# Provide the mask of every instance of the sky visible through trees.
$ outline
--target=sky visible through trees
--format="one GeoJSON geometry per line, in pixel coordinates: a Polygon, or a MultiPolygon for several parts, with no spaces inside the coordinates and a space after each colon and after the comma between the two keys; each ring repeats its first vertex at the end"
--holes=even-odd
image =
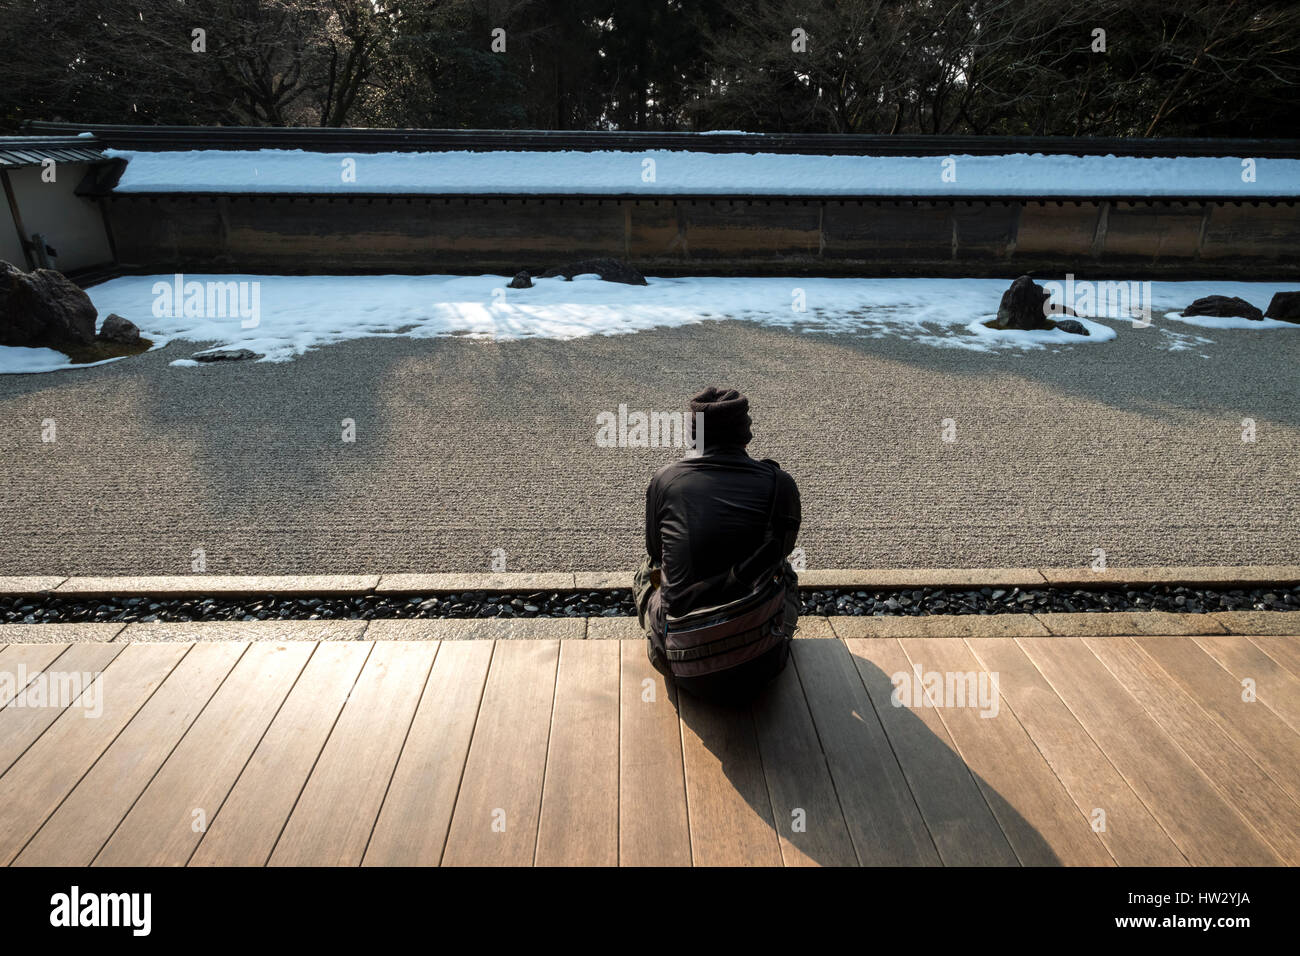
{"type": "Polygon", "coordinates": [[[644,0],[0,0],[0,125],[13,129],[26,119],[149,124],[667,130],[731,129],[758,132],[923,133],[1143,136],[1293,136],[1300,105],[1300,3],[1248,0],[644,0]]]}

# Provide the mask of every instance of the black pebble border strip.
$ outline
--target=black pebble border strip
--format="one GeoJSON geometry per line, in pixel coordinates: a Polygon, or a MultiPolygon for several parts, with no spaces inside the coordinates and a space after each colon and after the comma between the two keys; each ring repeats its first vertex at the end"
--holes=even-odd
{"type": "MultiPolygon", "coordinates": [[[[152,598],[145,596],[94,598],[47,595],[0,597],[0,623],[152,622],[460,618],[622,617],[635,615],[630,589],[574,591],[539,591],[515,594],[472,591],[425,596],[365,594],[351,597],[296,597],[274,596],[152,598]]],[[[856,589],[801,589],[803,615],[881,616],[974,615],[1059,612],[1158,611],[1193,613],[1244,610],[1300,611],[1300,585],[1263,586],[1247,589],[1159,585],[1136,588],[1081,589],[1068,587],[955,589],[951,588],[910,588],[867,591],[856,589]]]]}

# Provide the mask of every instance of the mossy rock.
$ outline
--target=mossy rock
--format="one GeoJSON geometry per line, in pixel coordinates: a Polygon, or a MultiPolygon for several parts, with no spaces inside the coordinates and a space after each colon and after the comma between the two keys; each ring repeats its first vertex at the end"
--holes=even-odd
{"type": "MultiPolygon", "coordinates": [[[[999,319],[995,318],[981,323],[986,327],[997,330],[1006,330],[1012,327],[999,321],[999,319]]],[[[1044,318],[1042,327],[1031,330],[1012,329],[1018,331],[1030,331],[1051,330],[1057,327],[1056,321],[1048,318],[1044,318]]]]}
{"type": "Polygon", "coordinates": [[[74,343],[63,343],[57,346],[57,350],[68,356],[73,364],[86,364],[103,361],[109,359],[136,355],[146,351],[154,345],[151,340],[142,337],[137,342],[130,344],[99,340],[86,344],[74,343]]]}

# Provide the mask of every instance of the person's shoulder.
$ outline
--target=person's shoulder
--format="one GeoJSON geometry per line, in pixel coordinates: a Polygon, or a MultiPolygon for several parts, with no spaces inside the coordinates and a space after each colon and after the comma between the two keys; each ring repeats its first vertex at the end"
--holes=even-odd
{"type": "Polygon", "coordinates": [[[781,467],[780,463],[773,459],[769,458],[765,458],[760,460],[762,464],[768,466],[776,471],[780,476],[784,476],[793,480],[791,476],[781,467]]]}
{"type": "Polygon", "coordinates": [[[777,481],[797,491],[797,484],[793,476],[781,468],[780,463],[773,459],[767,458],[761,460],[762,463],[774,469],[777,481]]]}
{"type": "Polygon", "coordinates": [[[653,475],[650,482],[651,487],[664,487],[686,470],[688,459],[684,459],[666,463],[657,469],[653,475]]]}

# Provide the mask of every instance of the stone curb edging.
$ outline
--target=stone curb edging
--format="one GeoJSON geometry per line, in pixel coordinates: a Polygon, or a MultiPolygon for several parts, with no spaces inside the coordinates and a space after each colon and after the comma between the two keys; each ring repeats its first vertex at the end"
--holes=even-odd
{"type": "MultiPolygon", "coordinates": [[[[34,576],[0,577],[0,596],[50,594],[75,597],[140,596],[171,597],[226,597],[247,594],[280,596],[303,595],[344,597],[371,594],[432,594],[477,591],[496,593],[542,591],[594,591],[631,588],[632,572],[595,572],[312,575],[34,576]]],[[[1199,567],[1162,566],[1106,569],[1014,568],[966,569],[852,569],[799,571],[800,586],[807,589],[832,588],[883,590],[913,587],[964,589],[1070,587],[1100,588],[1170,584],[1203,587],[1232,587],[1300,583],[1300,566],[1199,567]]]]}
{"type": "MultiPolygon", "coordinates": [[[[0,649],[9,644],[102,642],[287,641],[535,640],[540,639],[599,640],[643,639],[643,634],[635,617],[593,617],[587,618],[475,619],[444,618],[312,621],[257,621],[11,624],[0,625],[0,649]]],[[[884,616],[801,616],[796,639],[1022,638],[1083,637],[1193,637],[1197,636],[1300,637],[1300,612],[1238,611],[1191,614],[1146,611],[1066,614],[884,616]]]]}
{"type": "Polygon", "coordinates": [[[1293,584],[1300,583],[1300,565],[1281,565],[1277,566],[1163,566],[1124,568],[1111,568],[1097,573],[1088,569],[1040,569],[1047,583],[1052,586],[1100,587],[1113,586],[1171,584],[1201,587],[1227,587],[1293,584]]]}
{"type": "Polygon", "coordinates": [[[578,585],[576,574],[571,572],[557,573],[462,573],[394,574],[380,575],[374,592],[380,594],[446,593],[468,591],[505,592],[590,590],[631,587],[631,573],[622,576],[622,584],[578,585]]]}
{"type": "Polygon", "coordinates": [[[55,591],[57,587],[67,581],[68,577],[52,576],[9,576],[0,578],[0,596],[13,596],[36,595],[55,591]]]}
{"type": "MultiPolygon", "coordinates": [[[[75,597],[139,596],[184,597],[188,596],[233,597],[248,594],[306,595],[340,597],[364,595],[375,590],[381,578],[379,574],[359,575],[337,575],[247,576],[198,574],[178,576],[77,576],[65,578],[48,593],[53,595],[75,597]]],[[[0,579],[0,594],[16,593],[5,589],[6,579],[0,579]]]]}
{"type": "Polygon", "coordinates": [[[1046,578],[1038,568],[1022,568],[956,569],[870,569],[810,570],[798,572],[800,588],[856,588],[866,590],[877,590],[930,587],[934,588],[977,589],[981,587],[1002,588],[1038,588],[1046,585],[1046,578]]]}

